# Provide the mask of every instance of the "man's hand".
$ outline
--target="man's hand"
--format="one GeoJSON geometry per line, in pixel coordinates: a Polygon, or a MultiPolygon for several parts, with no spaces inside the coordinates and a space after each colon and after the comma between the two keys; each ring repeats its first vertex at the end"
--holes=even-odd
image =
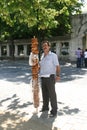
{"type": "Polygon", "coordinates": [[[60,76],[56,76],[55,82],[56,80],[56,82],[60,81],[60,76]]]}

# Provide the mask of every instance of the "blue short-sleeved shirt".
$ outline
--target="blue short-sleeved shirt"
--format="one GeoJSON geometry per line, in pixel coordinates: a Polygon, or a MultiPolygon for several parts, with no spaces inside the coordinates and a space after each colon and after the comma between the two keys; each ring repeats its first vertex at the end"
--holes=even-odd
{"type": "Polygon", "coordinates": [[[56,54],[50,51],[49,51],[48,55],[44,56],[44,54],[42,54],[42,55],[40,63],[40,75],[41,77],[45,76],[49,76],[48,77],[52,74],[56,74],[56,66],[60,65],[59,64],[58,58],[56,54]]]}

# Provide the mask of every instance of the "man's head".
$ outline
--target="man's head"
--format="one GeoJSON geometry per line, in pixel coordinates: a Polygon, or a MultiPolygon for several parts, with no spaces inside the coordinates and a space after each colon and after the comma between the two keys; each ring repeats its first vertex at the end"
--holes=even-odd
{"type": "Polygon", "coordinates": [[[44,53],[48,53],[50,49],[50,42],[46,41],[43,41],[42,44],[42,48],[44,52],[44,53]]]}

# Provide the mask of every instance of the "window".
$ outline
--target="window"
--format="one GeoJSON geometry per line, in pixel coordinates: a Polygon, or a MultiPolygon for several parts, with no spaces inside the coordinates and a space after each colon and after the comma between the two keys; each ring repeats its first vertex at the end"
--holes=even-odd
{"type": "Polygon", "coordinates": [[[27,55],[30,55],[31,49],[31,45],[27,45],[27,55]]]}
{"type": "Polygon", "coordinates": [[[69,54],[68,49],[69,51],[69,42],[61,42],[61,54],[64,55],[68,55],[69,54]]]}
{"type": "Polygon", "coordinates": [[[18,45],[18,55],[20,56],[24,55],[24,46],[22,45],[18,45]]]}
{"type": "Polygon", "coordinates": [[[4,56],[8,55],[7,54],[7,47],[5,45],[1,47],[1,54],[4,56]]]}
{"type": "Polygon", "coordinates": [[[55,53],[56,53],[56,43],[51,43],[51,51],[55,53]]]}

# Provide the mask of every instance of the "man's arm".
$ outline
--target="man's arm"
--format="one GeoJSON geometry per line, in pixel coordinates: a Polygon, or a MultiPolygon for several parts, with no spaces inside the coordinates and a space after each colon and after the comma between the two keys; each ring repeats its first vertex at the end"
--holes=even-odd
{"type": "Polygon", "coordinates": [[[56,81],[59,81],[60,79],[60,65],[56,66],[56,81]]]}
{"type": "Polygon", "coordinates": [[[60,76],[60,65],[59,65],[57,66],[56,67],[56,76],[60,76]]]}

